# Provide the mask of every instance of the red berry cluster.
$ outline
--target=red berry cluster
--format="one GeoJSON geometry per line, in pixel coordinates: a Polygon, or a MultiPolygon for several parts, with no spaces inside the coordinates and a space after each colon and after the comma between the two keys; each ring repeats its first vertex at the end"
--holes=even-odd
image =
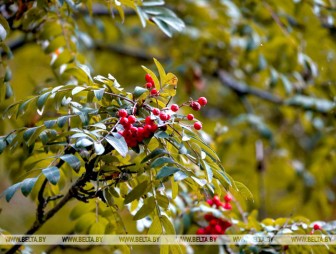
{"type": "Polygon", "coordinates": [[[230,223],[232,222],[218,218],[211,214],[205,214],[204,217],[205,220],[209,222],[209,223],[206,227],[202,228],[199,228],[196,232],[196,234],[201,235],[211,235],[224,234],[227,228],[228,228],[233,225],[230,223]]]}
{"type": "Polygon", "coordinates": [[[202,108],[201,107],[206,105],[207,103],[207,99],[205,97],[201,97],[196,101],[192,101],[190,102],[190,106],[193,110],[198,111],[202,108]]]}
{"type": "Polygon", "coordinates": [[[149,117],[151,116],[146,117],[144,123],[140,121],[137,121],[137,118],[133,115],[128,115],[127,111],[124,109],[118,110],[119,122],[124,128],[125,129],[122,131],[117,132],[124,137],[126,142],[129,147],[135,147],[145,139],[150,137],[157,131],[158,127],[156,123],[149,117]]]}
{"type": "Polygon", "coordinates": [[[155,88],[154,80],[153,79],[150,75],[151,74],[146,74],[145,79],[147,83],[145,85],[146,88],[150,90],[151,97],[152,96],[157,96],[159,95],[159,91],[155,88]]]}
{"type": "MultiPolygon", "coordinates": [[[[201,97],[196,101],[191,101],[189,105],[193,110],[198,111],[202,108],[201,107],[206,105],[207,103],[207,99],[205,97],[201,97]]],[[[202,123],[198,121],[194,123],[194,128],[197,130],[201,130],[202,128],[202,123]]],[[[194,118],[193,114],[188,114],[187,117],[188,120],[193,120],[194,118]]]]}
{"type": "Polygon", "coordinates": [[[208,199],[207,202],[210,206],[216,206],[217,210],[220,207],[222,207],[227,210],[231,210],[232,208],[232,206],[230,202],[232,201],[232,196],[230,194],[226,194],[228,195],[225,195],[224,200],[225,201],[224,203],[220,201],[219,197],[216,194],[212,199],[208,199]]]}

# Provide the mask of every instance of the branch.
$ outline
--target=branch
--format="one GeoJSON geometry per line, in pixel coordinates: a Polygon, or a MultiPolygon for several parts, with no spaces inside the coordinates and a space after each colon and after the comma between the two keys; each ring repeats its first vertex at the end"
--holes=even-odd
{"type": "MultiPolygon", "coordinates": [[[[97,157],[93,159],[85,165],[86,171],[80,178],[78,178],[76,182],[71,186],[69,190],[66,194],[55,207],[54,207],[46,213],[45,212],[45,216],[40,217],[39,215],[38,218],[37,218],[31,227],[25,234],[26,235],[31,235],[38,231],[47,221],[51,218],[69,201],[74,197],[76,197],[77,190],[84,185],[90,180],[90,178],[93,168],[93,166],[97,158],[97,157]]],[[[23,245],[21,244],[16,244],[5,253],[8,254],[13,254],[23,245]]],[[[39,196],[44,194],[42,193],[44,189],[44,188],[42,183],[42,186],[40,190],[39,195],[39,196]]],[[[41,206],[42,208],[42,214],[43,212],[43,208],[40,202],[39,206],[41,210],[41,206]]],[[[45,201],[45,198],[44,200],[43,196],[41,200],[45,201]]],[[[72,151],[70,147],[68,151],[72,151]]],[[[40,199],[42,197],[39,197],[39,201],[40,199]]],[[[46,203],[44,202],[43,206],[46,203]]],[[[63,160],[62,163],[64,163],[63,160]]],[[[40,216],[39,212],[38,213],[40,216]]]]}
{"type": "Polygon", "coordinates": [[[279,105],[283,104],[283,100],[280,98],[268,92],[264,91],[260,89],[251,87],[243,83],[237,81],[233,79],[231,75],[223,70],[218,70],[218,75],[219,79],[224,86],[228,87],[234,91],[239,95],[241,96],[248,95],[253,95],[258,97],[262,99],[279,105]]]}
{"type": "Polygon", "coordinates": [[[154,56],[150,55],[143,51],[143,49],[136,49],[128,47],[118,45],[114,44],[106,44],[99,42],[96,41],[94,47],[93,45],[92,49],[99,50],[105,50],[110,51],[119,55],[124,56],[130,57],[138,59],[142,61],[152,61],[153,57],[159,60],[159,61],[163,61],[167,59],[164,57],[158,56],[154,56]]]}
{"type": "Polygon", "coordinates": [[[43,221],[44,213],[44,209],[46,205],[46,200],[44,198],[43,194],[48,181],[46,177],[44,180],[38,193],[38,204],[36,217],[36,221],[42,222],[43,221]]]}

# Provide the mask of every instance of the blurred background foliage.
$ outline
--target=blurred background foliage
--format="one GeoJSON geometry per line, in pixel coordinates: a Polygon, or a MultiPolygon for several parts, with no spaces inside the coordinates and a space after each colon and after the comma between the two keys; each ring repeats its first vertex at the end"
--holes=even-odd
{"type": "MultiPolygon", "coordinates": [[[[335,27],[336,5],[335,0],[214,0],[210,1],[196,0],[166,0],[166,6],[185,22],[185,28],[178,22],[170,28],[149,18],[145,28],[134,10],[125,7],[125,19],[112,7],[112,14],[105,1],[65,1],[63,8],[47,10],[48,1],[0,1],[0,10],[11,26],[11,32],[2,37],[1,66],[1,110],[5,109],[9,104],[36,93],[44,87],[55,86],[67,79],[60,69],[61,63],[74,61],[89,65],[94,75],[114,75],[123,86],[144,85],[142,65],[153,67],[152,57],[159,59],[166,69],[176,74],[179,79],[177,102],[186,101],[190,97],[206,96],[210,104],[196,117],[202,120],[204,129],[203,136],[219,154],[226,170],[234,179],[245,184],[254,195],[254,201],[238,198],[246,211],[258,210],[259,219],[302,215],[312,220],[336,220],[336,173],[335,162],[336,156],[334,136],[335,132],[336,58],[335,27]]],[[[12,233],[22,232],[33,219],[34,205],[17,195],[10,204],[0,199],[1,214],[0,223],[2,228],[10,228],[12,233]],[[20,206],[26,209],[14,209],[20,206]]],[[[20,154],[7,154],[1,160],[1,191],[24,176],[20,154]]],[[[19,121],[1,121],[0,131],[3,135],[20,126],[33,126],[39,116],[35,113],[20,117],[19,121]]],[[[48,226],[64,228],[66,224],[58,225],[55,218],[48,226]]],[[[65,209],[61,211],[67,221],[69,211],[65,209]]],[[[143,7],[151,15],[153,7],[143,7]]]]}

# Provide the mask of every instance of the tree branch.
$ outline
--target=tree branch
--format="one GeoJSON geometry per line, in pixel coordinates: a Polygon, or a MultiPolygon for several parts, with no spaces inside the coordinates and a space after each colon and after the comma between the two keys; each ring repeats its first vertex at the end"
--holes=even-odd
{"type": "Polygon", "coordinates": [[[231,75],[223,70],[220,70],[217,72],[219,79],[224,86],[228,87],[234,91],[239,95],[253,95],[258,97],[262,99],[279,105],[283,104],[283,100],[280,98],[268,92],[264,91],[260,89],[251,87],[243,83],[237,81],[233,79],[231,75]]]}
{"type": "MultiPolygon", "coordinates": [[[[79,178],[77,180],[70,188],[68,192],[66,194],[55,207],[54,207],[50,210],[43,216],[42,217],[38,216],[32,226],[25,234],[26,235],[31,235],[38,231],[47,221],[51,218],[69,201],[74,197],[76,197],[77,190],[84,185],[90,180],[91,175],[93,171],[93,167],[97,158],[97,157],[85,164],[86,172],[79,178]]],[[[21,244],[16,244],[5,253],[8,254],[13,254],[23,245],[21,244]]],[[[38,196],[43,195],[43,191],[45,187],[42,183],[42,185],[38,196]]],[[[39,201],[40,199],[44,201],[46,200],[42,197],[39,197],[39,201]]],[[[68,148],[65,150],[71,152],[71,148],[68,148]]],[[[41,209],[41,204],[40,202],[38,209],[41,209]]],[[[42,213],[44,213],[43,210],[43,206],[42,209],[42,213]]],[[[59,163],[64,163],[63,161],[59,163]]],[[[40,215],[39,211],[38,214],[40,215]]]]}
{"type": "Polygon", "coordinates": [[[38,204],[36,217],[36,221],[42,222],[43,221],[44,213],[44,209],[46,205],[46,200],[44,198],[43,194],[48,181],[46,177],[44,180],[38,193],[38,204]]]}
{"type": "Polygon", "coordinates": [[[152,61],[154,56],[157,60],[162,61],[167,60],[163,57],[150,55],[145,52],[141,49],[136,49],[119,45],[113,44],[106,44],[99,42],[96,41],[92,48],[92,49],[99,50],[105,50],[110,51],[119,55],[124,56],[135,58],[142,61],[152,61]]]}

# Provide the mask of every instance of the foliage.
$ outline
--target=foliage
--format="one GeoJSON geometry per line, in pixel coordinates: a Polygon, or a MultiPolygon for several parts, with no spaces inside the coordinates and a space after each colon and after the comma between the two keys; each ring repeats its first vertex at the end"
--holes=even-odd
{"type": "MultiPolygon", "coordinates": [[[[167,0],[167,5],[161,0],[141,1],[76,1],[1,1],[0,31],[1,61],[0,99],[3,115],[6,119],[1,126],[0,152],[5,154],[3,170],[14,184],[4,191],[5,200],[10,201],[18,190],[36,202],[36,221],[31,229],[35,232],[53,223],[49,219],[58,213],[64,205],[69,216],[68,230],[73,233],[125,233],[128,228],[140,230],[146,233],[187,234],[205,226],[204,215],[211,213],[219,220],[228,220],[232,225],[225,233],[289,234],[296,233],[309,234],[316,223],[324,227],[312,233],[335,234],[335,222],[311,222],[315,220],[333,220],[335,216],[334,120],[335,74],[333,68],[335,60],[334,25],[335,8],[332,1],[276,1],[272,0],[254,1],[183,1],[167,0]],[[121,108],[136,117],[135,128],[153,128],[148,134],[134,141],[119,113],[121,108]],[[217,194],[221,200],[228,191],[234,195],[233,210],[211,206],[205,201],[217,194]],[[208,97],[208,105],[195,113],[195,120],[188,120],[186,116],[193,108],[191,98],[208,97]],[[171,117],[165,120],[152,112],[155,107],[171,117]],[[197,121],[202,122],[204,131],[195,131],[191,124],[197,121]],[[154,87],[146,87],[145,72],[151,76],[154,87]],[[178,112],[169,109],[171,104],[181,102],[178,112]],[[79,200],[73,206],[65,205],[72,199],[79,200]],[[168,69],[176,74],[166,73],[161,63],[168,69]],[[133,218],[134,223],[129,223],[127,218],[133,218]]],[[[220,246],[221,251],[249,253],[286,251],[286,246],[238,246],[220,246]]],[[[289,253],[309,251],[328,252],[325,247],[289,246],[289,253]]],[[[170,252],[190,251],[190,247],[172,246],[170,252]]],[[[217,251],[208,246],[193,249],[197,252],[217,251]]],[[[121,246],[121,251],[128,252],[128,246],[121,246]]],[[[13,230],[5,223],[2,228],[13,230]]],[[[167,249],[163,247],[160,252],[166,253],[167,249]]]]}

